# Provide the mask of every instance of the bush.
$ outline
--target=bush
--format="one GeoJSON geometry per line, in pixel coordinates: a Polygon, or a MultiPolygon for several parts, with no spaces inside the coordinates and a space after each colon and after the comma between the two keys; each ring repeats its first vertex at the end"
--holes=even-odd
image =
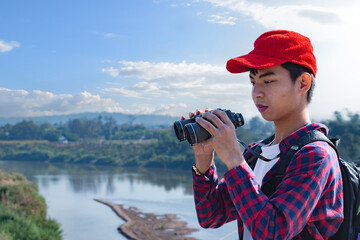
{"type": "Polygon", "coordinates": [[[48,161],[51,157],[51,153],[48,151],[24,151],[20,152],[17,152],[6,155],[1,159],[5,160],[9,160],[24,161],[28,161],[41,162],[48,161]]]}
{"type": "Polygon", "coordinates": [[[13,239],[8,233],[4,232],[0,232],[0,239],[3,240],[13,240],[13,239]]]}
{"type": "Polygon", "coordinates": [[[58,223],[51,219],[46,219],[46,204],[44,198],[38,194],[38,189],[36,184],[28,181],[24,176],[18,173],[6,174],[0,170],[0,240],[58,240],[62,239],[62,232],[58,223]]]}
{"type": "Polygon", "coordinates": [[[116,161],[117,162],[115,158],[107,157],[102,157],[98,159],[93,163],[96,165],[116,165],[116,161]]]}
{"type": "Polygon", "coordinates": [[[75,163],[80,164],[89,164],[95,161],[96,157],[93,155],[87,155],[85,156],[80,158],[79,160],[75,161],[75,163]]]}
{"type": "Polygon", "coordinates": [[[0,188],[0,200],[4,206],[8,207],[22,214],[27,215],[31,215],[37,219],[46,219],[46,206],[44,198],[39,195],[38,194],[37,184],[30,182],[24,182],[20,184],[16,184],[12,183],[8,185],[2,185],[0,188]]]}
{"type": "Polygon", "coordinates": [[[24,217],[18,214],[13,212],[6,209],[0,204],[0,239],[27,240],[58,240],[62,239],[61,232],[58,224],[54,220],[40,221],[33,220],[30,216],[24,217]],[[1,236],[4,235],[4,238],[1,236]]]}
{"type": "Polygon", "coordinates": [[[72,157],[68,154],[62,153],[60,154],[59,154],[50,159],[50,162],[55,163],[64,163],[73,161],[72,157]]]}

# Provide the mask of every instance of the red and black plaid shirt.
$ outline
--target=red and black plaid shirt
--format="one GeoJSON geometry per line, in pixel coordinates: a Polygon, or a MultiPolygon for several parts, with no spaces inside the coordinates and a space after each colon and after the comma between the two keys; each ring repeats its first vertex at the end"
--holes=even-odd
{"type": "MultiPolygon", "coordinates": [[[[335,233],[343,220],[343,194],[341,174],[336,153],[333,148],[326,143],[318,141],[305,146],[296,153],[290,163],[283,180],[272,195],[268,197],[261,191],[260,186],[253,172],[246,162],[224,174],[224,178],[219,181],[216,172],[215,164],[202,176],[193,175],[194,181],[194,196],[199,224],[205,228],[216,228],[230,221],[237,220],[238,226],[239,238],[242,239],[243,223],[248,227],[254,239],[290,239],[299,234],[306,225],[314,239],[327,239],[335,233]]],[[[292,146],[298,138],[315,129],[320,130],[327,134],[328,130],[325,125],[313,123],[298,130],[280,142],[280,159],[264,177],[263,183],[270,180],[282,157],[283,153],[292,146]]],[[[251,155],[245,150],[244,156],[247,160],[251,155]]]]}

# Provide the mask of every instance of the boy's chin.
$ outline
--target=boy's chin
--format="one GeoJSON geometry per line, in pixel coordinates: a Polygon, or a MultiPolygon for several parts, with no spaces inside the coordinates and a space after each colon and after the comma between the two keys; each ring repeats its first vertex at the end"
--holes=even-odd
{"type": "Polygon", "coordinates": [[[277,119],[273,117],[268,114],[264,113],[261,113],[261,117],[266,121],[273,122],[277,119]]]}

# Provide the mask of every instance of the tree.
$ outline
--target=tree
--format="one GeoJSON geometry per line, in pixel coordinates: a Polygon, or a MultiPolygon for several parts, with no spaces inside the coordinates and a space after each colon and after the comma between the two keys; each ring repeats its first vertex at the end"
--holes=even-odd
{"type": "Polygon", "coordinates": [[[107,117],[106,115],[105,119],[105,123],[102,126],[102,130],[103,134],[108,141],[114,133],[115,128],[117,124],[116,120],[112,117],[107,117]]]}
{"type": "Polygon", "coordinates": [[[61,134],[60,130],[56,129],[57,128],[53,128],[49,130],[48,130],[45,135],[44,138],[45,139],[51,142],[55,142],[58,141],[59,137],[63,134],[61,134]]]}
{"type": "Polygon", "coordinates": [[[84,119],[77,119],[69,120],[67,125],[70,132],[72,134],[78,135],[81,138],[93,138],[100,137],[101,133],[101,121],[100,123],[98,119],[88,119],[82,118],[84,119]]]}
{"type": "Polygon", "coordinates": [[[25,120],[21,122],[14,125],[11,129],[9,133],[9,138],[12,140],[25,140],[40,139],[39,128],[33,121],[27,121],[25,120]]]}

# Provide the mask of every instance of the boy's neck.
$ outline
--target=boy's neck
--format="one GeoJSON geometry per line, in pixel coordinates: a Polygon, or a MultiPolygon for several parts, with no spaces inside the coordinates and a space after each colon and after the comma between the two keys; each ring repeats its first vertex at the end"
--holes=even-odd
{"type": "Polygon", "coordinates": [[[294,132],[307,124],[311,122],[310,119],[307,108],[306,110],[305,108],[304,110],[286,119],[278,121],[274,121],[275,127],[275,138],[273,144],[277,144],[281,142],[282,140],[290,135],[294,132]]]}

